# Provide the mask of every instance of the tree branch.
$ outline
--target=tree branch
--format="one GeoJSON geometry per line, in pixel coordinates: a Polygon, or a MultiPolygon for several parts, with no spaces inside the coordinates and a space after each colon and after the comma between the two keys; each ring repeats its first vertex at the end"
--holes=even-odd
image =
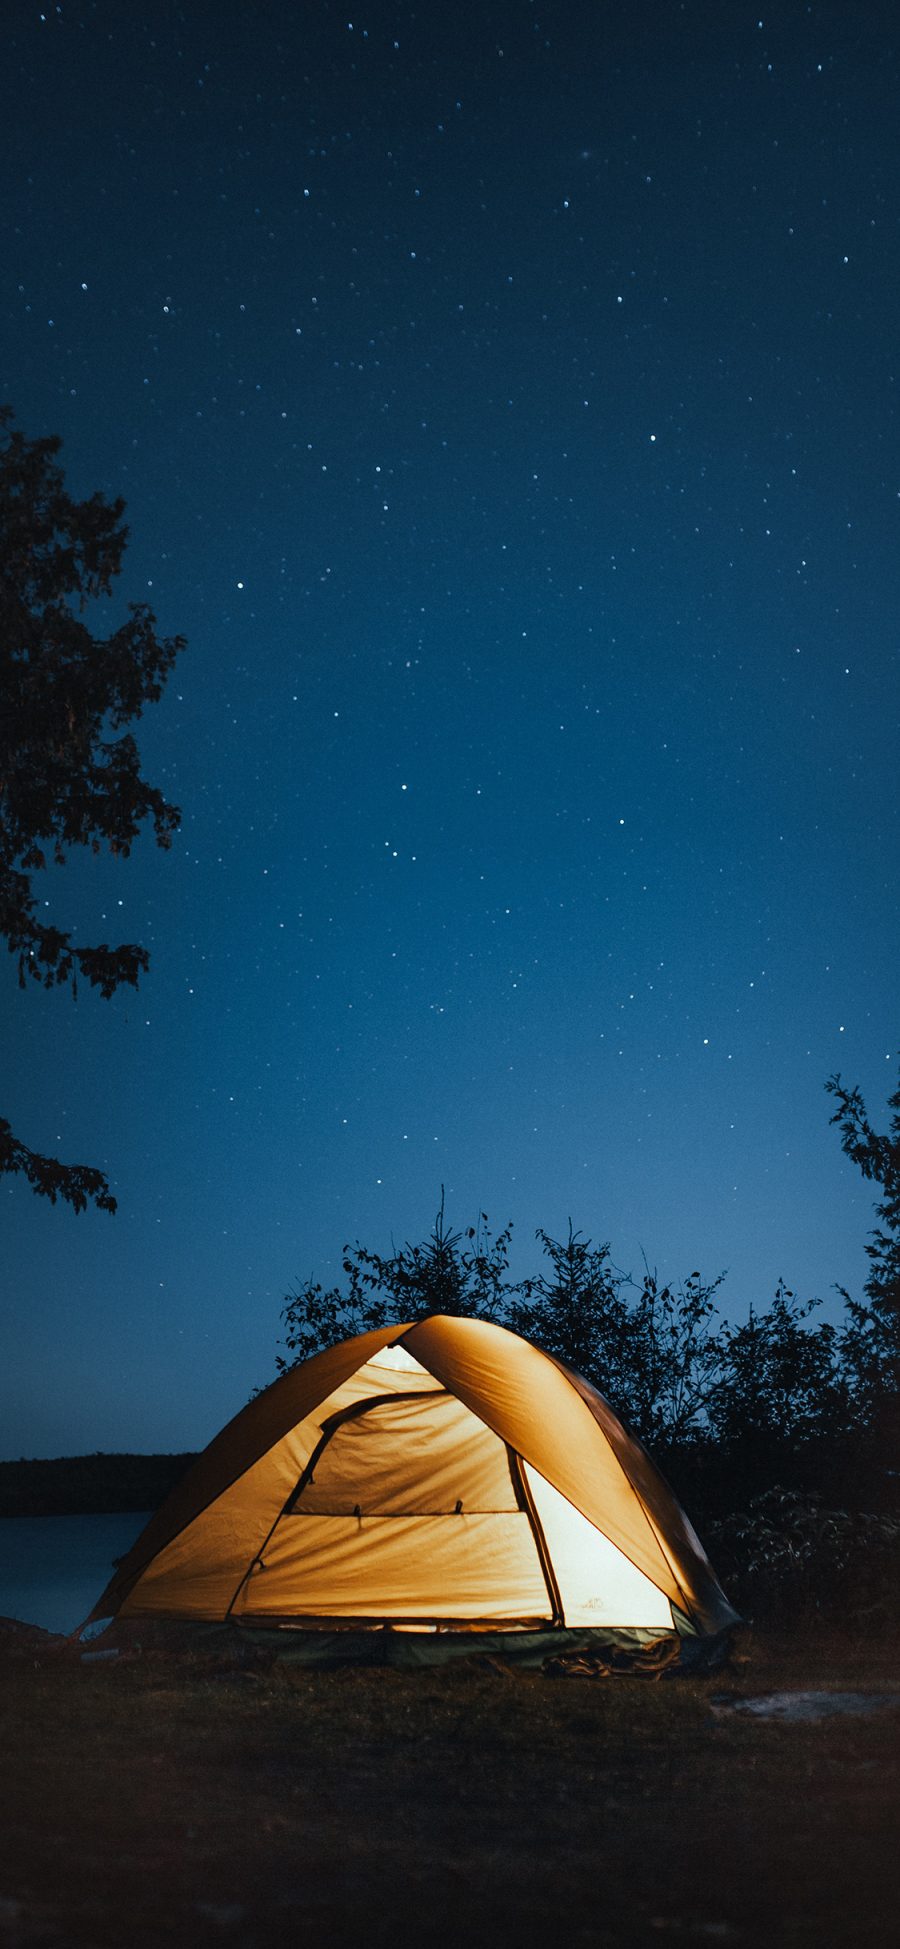
{"type": "Polygon", "coordinates": [[[90,1199],[99,1209],[116,1212],[116,1199],[110,1192],[106,1176],[96,1168],[83,1165],[67,1165],[32,1151],[15,1137],[8,1121],[0,1117],[0,1175],[22,1172],[35,1192],[55,1203],[58,1198],[70,1204],[76,1212],[84,1211],[90,1199]]]}

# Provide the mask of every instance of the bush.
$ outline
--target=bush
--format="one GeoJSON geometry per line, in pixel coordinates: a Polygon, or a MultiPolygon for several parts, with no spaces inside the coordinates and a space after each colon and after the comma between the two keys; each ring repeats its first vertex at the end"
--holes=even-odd
{"type": "Polygon", "coordinates": [[[716,1566],[735,1606],[752,1621],[777,1621],[800,1616],[874,1629],[893,1625],[900,1600],[900,1514],[861,1513],[824,1507],[819,1494],[774,1487],[755,1499],[745,1511],[732,1515],[711,1528],[708,1539],[716,1566]]]}

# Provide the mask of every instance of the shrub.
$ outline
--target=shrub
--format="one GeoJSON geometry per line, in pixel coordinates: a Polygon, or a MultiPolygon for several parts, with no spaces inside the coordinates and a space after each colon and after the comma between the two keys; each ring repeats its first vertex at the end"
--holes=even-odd
{"type": "Polygon", "coordinates": [[[755,1499],[746,1509],[713,1526],[708,1536],[714,1561],[733,1602],[751,1621],[784,1619],[800,1615],[872,1629],[893,1624],[900,1601],[900,1514],[861,1513],[824,1507],[819,1494],[774,1487],[755,1499]]]}

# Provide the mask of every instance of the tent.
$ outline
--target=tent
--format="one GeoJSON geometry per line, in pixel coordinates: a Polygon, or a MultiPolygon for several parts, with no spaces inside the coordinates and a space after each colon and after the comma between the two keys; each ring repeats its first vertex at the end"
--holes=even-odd
{"type": "Polygon", "coordinates": [[[490,1634],[493,1646],[557,1646],[603,1639],[623,1642],[716,1634],[737,1621],[695,1534],[651,1460],[598,1392],[578,1374],[504,1327],[481,1319],[433,1315],[417,1323],[379,1328],[333,1346],[291,1370],[245,1406],[192,1465],[121,1562],[90,1617],[192,1620],[294,1632],[347,1647],[347,1635],[380,1631],[436,1656],[454,1638],[471,1647],[471,1632],[490,1634]]]}

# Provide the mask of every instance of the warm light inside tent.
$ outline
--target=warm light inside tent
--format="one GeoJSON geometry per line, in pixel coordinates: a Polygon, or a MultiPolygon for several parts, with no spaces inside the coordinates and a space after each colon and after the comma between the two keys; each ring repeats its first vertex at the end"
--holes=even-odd
{"type": "Polygon", "coordinates": [[[423,1374],[427,1371],[401,1344],[393,1344],[385,1347],[369,1358],[367,1365],[371,1368],[392,1372],[423,1374]]]}
{"type": "Polygon", "coordinates": [[[528,1342],[491,1322],[432,1315],[416,1325],[378,1329],[318,1354],[250,1402],[215,1440],[152,1520],[99,1601],[119,1616],[162,1616],[317,1628],[371,1623],[470,1630],[601,1629],[673,1632],[672,1604],[707,1631],[734,1621],[733,1613],[668,1489],[599,1395],[528,1342]]]}
{"type": "Polygon", "coordinates": [[[573,1507],[567,1499],[528,1464],[522,1465],[546,1539],[567,1626],[613,1625],[672,1628],[672,1614],[668,1599],[618,1548],[573,1507]]]}

